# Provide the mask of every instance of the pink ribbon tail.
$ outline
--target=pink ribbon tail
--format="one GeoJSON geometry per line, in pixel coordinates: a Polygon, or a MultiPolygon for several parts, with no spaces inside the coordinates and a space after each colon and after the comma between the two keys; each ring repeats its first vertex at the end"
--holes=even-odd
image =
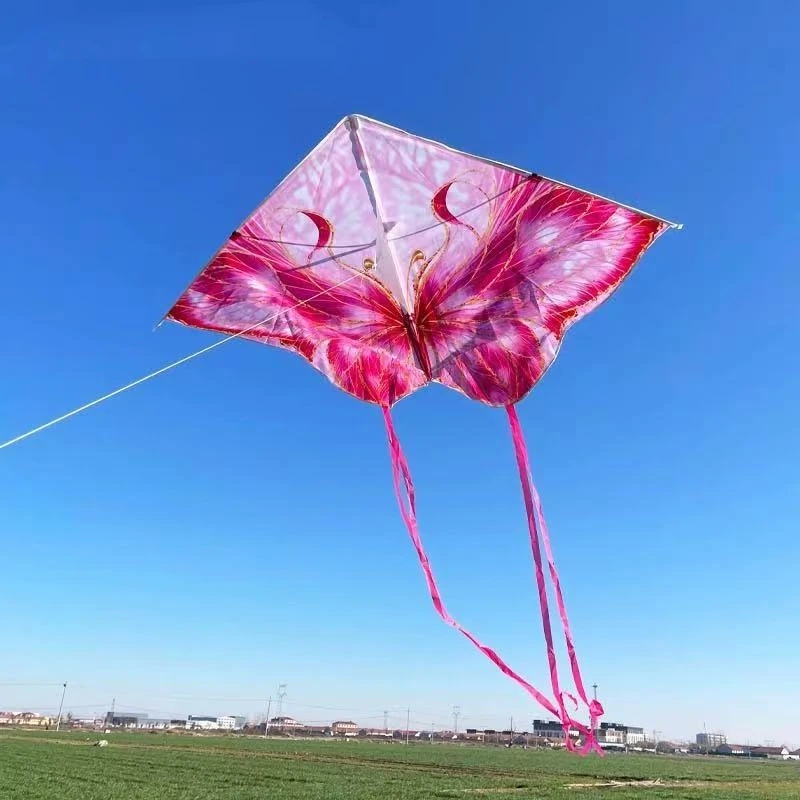
{"type": "Polygon", "coordinates": [[[395,492],[402,517],[410,537],[423,572],[434,608],[445,623],[452,627],[464,636],[505,674],[517,683],[535,700],[553,715],[558,716],[558,711],[548,698],[509,666],[493,649],[484,644],[452,617],[445,607],[418,529],[416,514],[415,491],[409,467],[395,430],[389,407],[384,407],[383,412],[389,443],[395,492]]]}
{"type": "Polygon", "coordinates": [[[568,749],[574,750],[566,726],[571,726],[580,731],[586,740],[581,752],[585,753],[594,750],[602,754],[602,750],[596,739],[597,724],[604,712],[602,705],[596,700],[588,700],[581,673],[557,568],[555,564],[550,538],[544,517],[540,498],[532,477],[527,447],[521,425],[514,405],[508,405],[507,410],[526,510],[537,585],[553,693],[559,703],[560,718],[565,728],[568,749]],[[581,725],[570,718],[566,711],[563,700],[565,695],[574,700],[573,696],[561,692],[556,658],[553,642],[547,594],[540,547],[540,539],[544,547],[550,576],[563,629],[573,680],[579,697],[588,710],[590,718],[589,726],[581,725]]]}
{"type": "MultiPolygon", "coordinates": [[[[583,736],[585,743],[580,752],[584,754],[594,750],[603,753],[594,736],[595,721],[588,727],[571,719],[565,708],[562,694],[559,687],[546,594],[537,537],[532,536],[532,544],[535,548],[534,557],[537,564],[537,581],[540,585],[540,602],[547,643],[555,703],[509,666],[496,651],[484,644],[452,617],[445,606],[419,532],[416,513],[415,490],[408,463],[396,432],[389,407],[382,407],[390,450],[394,488],[401,514],[421,566],[434,608],[443,621],[464,636],[505,674],[517,683],[538,703],[547,711],[561,721],[564,728],[567,748],[572,751],[577,750],[570,736],[570,730],[576,730],[583,736]]],[[[526,505],[529,509],[529,524],[535,532],[533,497],[523,481],[523,487],[526,497],[526,505]]],[[[514,411],[512,407],[509,411],[513,426],[514,411]]],[[[524,442],[521,451],[517,448],[518,457],[524,450],[524,442]]]]}

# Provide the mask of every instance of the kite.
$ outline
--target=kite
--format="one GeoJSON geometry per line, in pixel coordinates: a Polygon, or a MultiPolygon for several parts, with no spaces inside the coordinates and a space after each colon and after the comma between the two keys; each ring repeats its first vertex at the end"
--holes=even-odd
{"type": "Polygon", "coordinates": [[[575,733],[582,741],[581,752],[600,751],[595,734],[603,710],[598,700],[587,698],[539,496],[533,483],[526,444],[515,408],[553,364],[567,329],[611,296],[650,245],[673,223],[545,177],[462,152],[357,114],[343,119],[230,236],[164,318],[189,326],[237,336],[295,351],[346,393],[381,409],[387,433],[393,481],[402,517],[416,551],[436,612],[562,723],[567,747],[576,750],[575,733]],[[412,475],[390,414],[395,403],[434,381],[487,405],[506,409],[522,487],[553,694],[548,698],[451,616],[443,602],[419,532],[412,475]],[[577,697],[562,689],[558,673],[545,578],[546,559],[577,697]],[[582,702],[589,714],[588,725],[572,718],[582,702]]]}

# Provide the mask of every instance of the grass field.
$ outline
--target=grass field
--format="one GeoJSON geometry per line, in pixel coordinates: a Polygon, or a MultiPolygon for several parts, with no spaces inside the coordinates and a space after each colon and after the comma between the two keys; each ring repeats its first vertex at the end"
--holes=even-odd
{"type": "Polygon", "coordinates": [[[743,761],[621,754],[583,759],[561,752],[470,747],[466,746],[323,741],[316,742],[120,733],[104,735],[110,744],[105,749],[91,745],[101,737],[79,733],[1,731],[0,736],[0,799],[29,800],[55,797],[64,800],[143,800],[158,799],[249,800],[253,798],[326,800],[470,798],[558,799],[565,798],[667,798],[793,800],[800,798],[800,764],[794,762],[743,761]],[[655,781],[656,785],[599,786],[610,782],[655,781]]]}

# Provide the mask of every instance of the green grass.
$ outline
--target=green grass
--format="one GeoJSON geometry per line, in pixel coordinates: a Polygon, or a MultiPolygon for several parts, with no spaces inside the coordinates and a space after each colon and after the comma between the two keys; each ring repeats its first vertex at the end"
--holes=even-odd
{"type": "Polygon", "coordinates": [[[18,800],[165,799],[250,800],[254,798],[321,800],[433,800],[437,798],[555,799],[568,798],[657,798],[717,800],[798,800],[800,796],[800,764],[794,762],[745,761],[637,755],[580,758],[567,753],[468,746],[318,741],[267,741],[252,738],[113,733],[102,736],[110,741],[107,748],[92,747],[98,736],[81,733],[2,731],[0,735],[0,798],[18,800]],[[614,780],[623,781],[660,779],[663,785],[570,788],[569,784],[594,784],[614,780]]]}

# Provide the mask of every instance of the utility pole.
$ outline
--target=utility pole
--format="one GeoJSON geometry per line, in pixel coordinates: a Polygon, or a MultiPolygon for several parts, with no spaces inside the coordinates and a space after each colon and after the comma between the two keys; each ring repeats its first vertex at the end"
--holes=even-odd
{"type": "Polygon", "coordinates": [[[113,722],[115,714],[115,706],[116,698],[112,696],[111,711],[106,713],[104,720],[104,732],[108,733],[113,726],[113,722]]]}
{"type": "Polygon", "coordinates": [[[592,684],[593,692],[593,696],[594,700],[597,700],[597,690],[598,686],[596,683],[592,684]]]}
{"type": "Polygon", "coordinates": [[[654,752],[657,756],[658,752],[658,736],[660,732],[661,731],[653,730],[654,744],[654,752]]]}
{"type": "Polygon", "coordinates": [[[56,728],[56,732],[59,731],[64,700],[67,684],[67,682],[64,682],[63,685],[61,698],[58,713],[56,728]]]}
{"type": "Polygon", "coordinates": [[[271,696],[268,698],[267,709],[265,724],[265,731],[264,738],[267,739],[268,735],[269,726],[270,720],[270,715],[272,698],[271,696]]]}
{"type": "Polygon", "coordinates": [[[384,733],[388,733],[388,717],[389,713],[388,710],[384,710],[383,714],[384,720],[384,733]]]}
{"type": "Polygon", "coordinates": [[[452,713],[454,721],[454,733],[457,737],[458,733],[458,719],[461,713],[460,706],[454,704],[452,713]]]}
{"type": "Polygon", "coordinates": [[[409,743],[409,739],[410,717],[410,706],[407,710],[407,716],[406,733],[405,742],[407,746],[409,743]]]}
{"type": "Polygon", "coordinates": [[[435,723],[431,721],[430,741],[431,744],[433,744],[435,723]]]}
{"type": "Polygon", "coordinates": [[[514,735],[513,722],[513,716],[511,716],[510,721],[510,734],[509,745],[513,744],[514,735]]]}

